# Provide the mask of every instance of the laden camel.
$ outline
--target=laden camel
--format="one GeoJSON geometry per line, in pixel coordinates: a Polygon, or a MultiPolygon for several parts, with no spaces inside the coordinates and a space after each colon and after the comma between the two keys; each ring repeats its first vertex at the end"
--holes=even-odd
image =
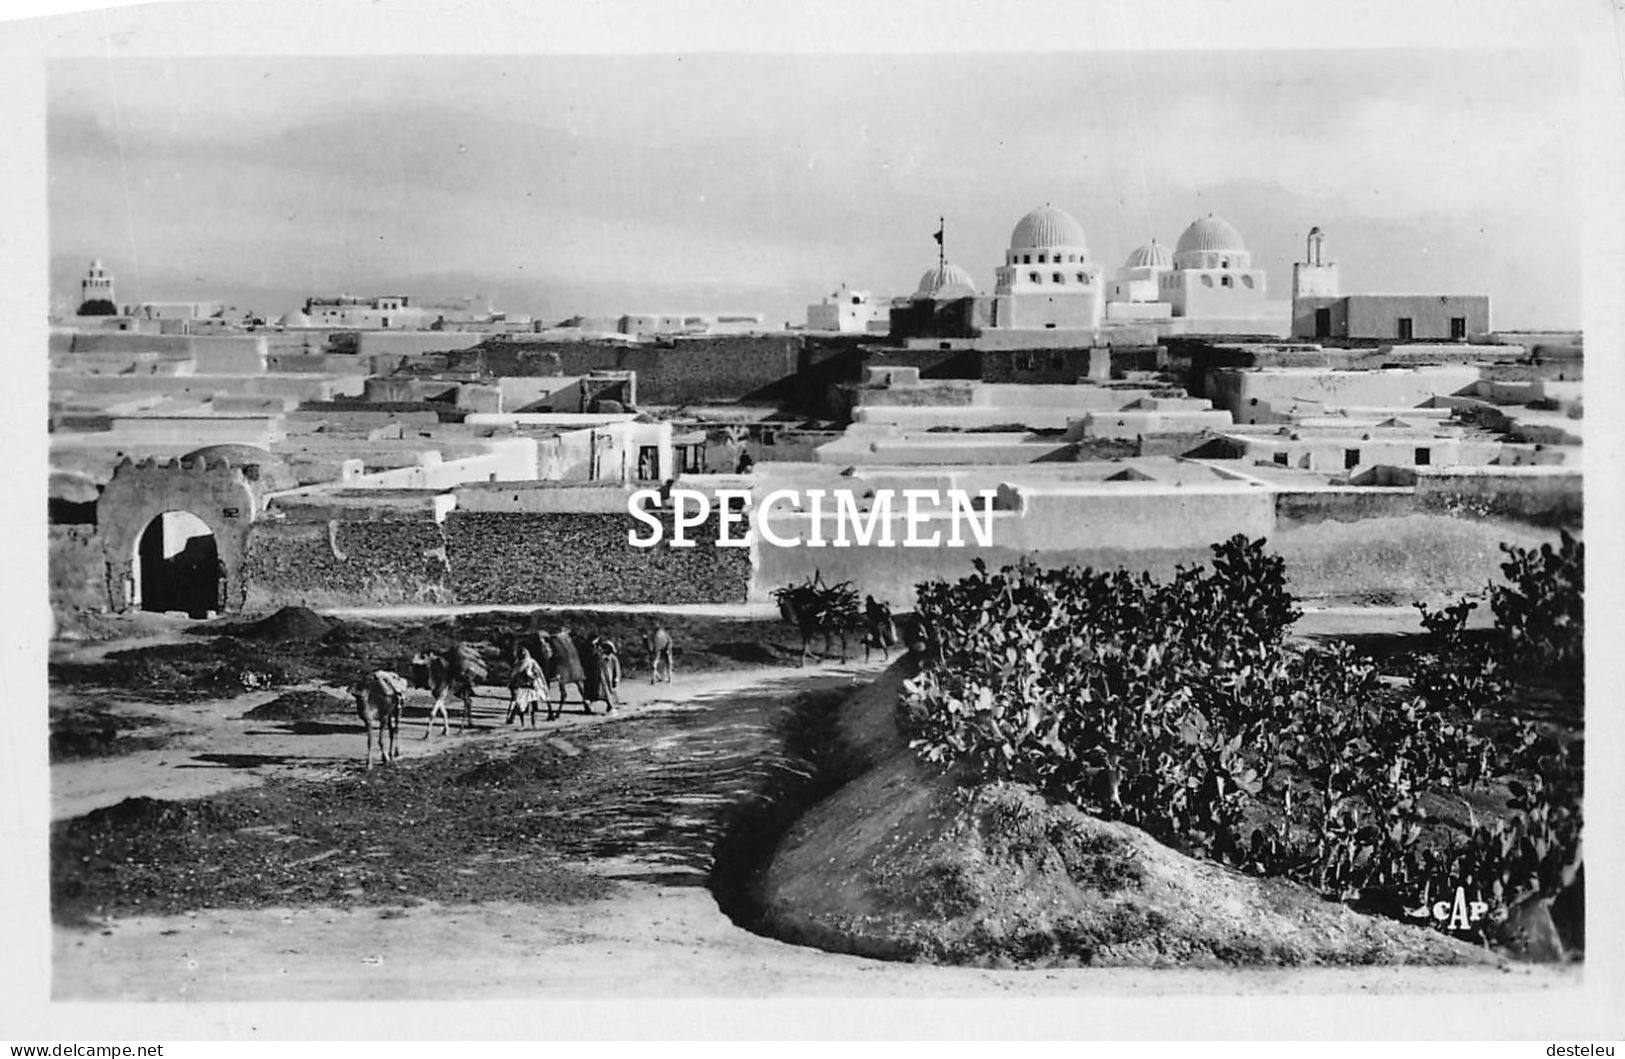
{"type": "Polygon", "coordinates": [[[821,635],[824,641],[824,657],[830,656],[833,640],[838,636],[841,646],[840,661],[847,661],[849,631],[860,627],[863,619],[849,581],[830,586],[823,585],[821,573],[815,572],[815,576],[804,584],[784,586],[774,591],[782,620],[797,627],[802,643],[799,665],[805,665],[810,652],[810,644],[813,638],[821,635]]]}
{"type": "Polygon", "coordinates": [[[398,735],[402,709],[407,683],[402,677],[392,671],[376,670],[352,689],[357,713],[366,730],[366,769],[370,772],[375,732],[381,763],[389,763],[398,757],[398,735]],[[387,748],[385,744],[386,732],[388,737],[387,748]]]}
{"type": "Polygon", "coordinates": [[[447,698],[454,695],[462,700],[464,707],[464,731],[472,728],[472,701],[476,684],[487,678],[488,670],[478,652],[468,645],[458,644],[443,652],[419,652],[411,661],[412,687],[431,691],[433,703],[426,721],[425,740],[429,736],[435,717],[441,718],[443,734],[449,734],[449,718],[446,707],[447,698]]]}

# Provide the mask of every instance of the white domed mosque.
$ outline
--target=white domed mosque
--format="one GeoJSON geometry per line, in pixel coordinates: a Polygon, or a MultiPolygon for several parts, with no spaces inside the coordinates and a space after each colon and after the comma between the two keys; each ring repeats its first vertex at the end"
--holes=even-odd
{"type": "Polygon", "coordinates": [[[938,266],[928,270],[922,275],[916,290],[911,296],[911,300],[933,299],[938,300],[972,297],[976,295],[974,278],[967,270],[944,260],[938,266]]]}
{"type": "Polygon", "coordinates": [[[1288,305],[1269,303],[1265,270],[1253,268],[1251,254],[1237,228],[1212,214],[1194,221],[1181,235],[1173,253],[1173,269],[1160,276],[1161,300],[1171,304],[1173,317],[1209,321],[1241,321],[1257,325],[1257,330],[1270,330],[1269,324],[1289,321],[1290,313],[1288,305]]]}
{"type": "Polygon", "coordinates": [[[1101,321],[1106,296],[1100,266],[1091,260],[1083,227],[1067,212],[1046,204],[1024,215],[1013,230],[1004,263],[996,272],[992,326],[1003,329],[1095,329],[1101,321]]]}
{"type": "Polygon", "coordinates": [[[1106,315],[1108,320],[1139,321],[1168,319],[1172,314],[1172,307],[1161,299],[1161,276],[1173,268],[1173,252],[1153,239],[1150,243],[1140,247],[1131,253],[1108,289],[1106,315]]]}

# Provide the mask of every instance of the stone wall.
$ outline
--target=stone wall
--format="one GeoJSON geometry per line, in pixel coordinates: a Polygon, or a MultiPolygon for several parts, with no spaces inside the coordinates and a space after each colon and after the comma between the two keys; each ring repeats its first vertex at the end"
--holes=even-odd
{"type": "Polygon", "coordinates": [[[1417,473],[1416,491],[1420,510],[1448,515],[1455,518],[1504,520],[1544,527],[1578,528],[1583,523],[1584,489],[1580,472],[1520,472],[1523,468],[1479,468],[1480,473],[1463,473],[1446,470],[1417,473]]]}
{"type": "Polygon", "coordinates": [[[491,605],[546,603],[720,603],[746,600],[752,566],[748,549],[716,549],[714,527],[688,531],[695,548],[633,548],[627,541],[628,530],[645,530],[622,510],[605,513],[451,512],[441,524],[428,517],[409,519],[356,519],[294,523],[264,521],[252,527],[243,565],[247,609],[256,610],[294,604],[313,606],[359,606],[404,603],[457,603],[491,605]]]}
{"type": "Polygon", "coordinates": [[[306,523],[258,522],[250,531],[244,560],[245,608],[255,610],[293,604],[320,606],[450,602],[444,536],[432,518],[410,519],[365,519],[306,523]]]}
{"type": "Polygon", "coordinates": [[[500,604],[561,603],[712,603],[745,601],[750,586],[751,564],[749,549],[715,547],[715,525],[687,532],[695,548],[635,548],[628,543],[627,531],[646,529],[625,513],[524,514],[453,512],[446,518],[445,529],[453,592],[460,601],[500,604]]]}

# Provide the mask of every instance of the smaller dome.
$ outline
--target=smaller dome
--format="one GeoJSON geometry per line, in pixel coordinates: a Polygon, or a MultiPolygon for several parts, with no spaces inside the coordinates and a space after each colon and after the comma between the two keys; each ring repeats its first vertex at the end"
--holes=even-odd
{"type": "Polygon", "coordinates": [[[975,280],[967,270],[951,263],[947,263],[939,268],[932,268],[922,275],[914,295],[914,299],[929,298],[943,299],[975,296],[975,280]]]}
{"type": "Polygon", "coordinates": [[[1046,205],[1034,209],[1021,219],[1013,230],[1010,241],[1010,249],[1015,250],[1055,247],[1070,247],[1085,248],[1087,244],[1084,230],[1080,223],[1063,210],[1046,205]]]}
{"type": "Polygon", "coordinates": [[[266,491],[274,491],[295,488],[299,483],[284,459],[260,447],[244,444],[227,443],[207,446],[183,455],[178,462],[184,464],[203,457],[211,465],[224,461],[236,467],[257,467],[257,480],[266,491]]]}
{"type": "Polygon", "coordinates": [[[287,328],[303,328],[312,326],[310,318],[300,309],[295,309],[281,316],[276,322],[276,326],[287,328]]]}
{"type": "Polygon", "coordinates": [[[1208,217],[1194,221],[1179,238],[1175,252],[1179,254],[1213,252],[1244,252],[1246,248],[1243,240],[1236,228],[1227,222],[1210,214],[1208,217]]]}
{"type": "Polygon", "coordinates": [[[1146,267],[1168,269],[1173,267],[1173,255],[1169,249],[1152,240],[1149,244],[1139,247],[1130,254],[1124,266],[1128,269],[1146,267]]]}

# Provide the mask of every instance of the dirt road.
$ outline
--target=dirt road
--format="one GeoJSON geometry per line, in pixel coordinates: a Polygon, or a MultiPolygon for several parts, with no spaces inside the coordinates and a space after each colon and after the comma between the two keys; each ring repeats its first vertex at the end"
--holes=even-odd
{"type": "MultiPolygon", "coordinates": [[[[232,1005],[270,1001],[397,1000],[801,1000],[816,999],[1107,1000],[1096,1015],[1122,1015],[1134,999],[1246,995],[1253,1011],[1273,997],[1468,995],[1466,1002],[1485,1037],[1586,1006],[1582,968],[1359,968],[1231,971],[970,969],[882,962],[788,945],[741,930],[721,912],[705,881],[723,810],[771,766],[774,715],[793,694],[851,686],[878,672],[877,663],[681,676],[674,685],[624,684],[626,704],[613,721],[571,714],[539,734],[504,727],[497,689],[476,702],[476,733],[422,738],[420,694],[402,744],[404,761],[474,742],[496,746],[531,739],[594,740],[593,747],[636,762],[622,794],[581,805],[606,841],[588,861],[620,883],[606,899],[573,905],[497,903],[448,907],[430,903],[344,909],[317,907],[222,910],[108,920],[91,929],[53,929],[52,997],[58,1001],[208,1001],[232,1005]]],[[[166,749],[53,767],[53,818],[72,816],[136,793],[175,798],[201,795],[279,775],[313,778],[356,767],[362,746],[359,730],[296,735],[286,725],[242,720],[243,712],[274,694],[262,692],[225,701],[139,708],[187,730],[166,749]]],[[[504,1023],[418,1020],[416,1033],[431,1036],[502,1035],[504,1023]]],[[[552,1007],[543,1034],[580,1021],[577,1009],[552,1007]]],[[[1388,1026],[1373,1022],[1348,1032],[1381,1036],[1388,1026]]],[[[195,1017],[206,1022],[222,1009],[198,1008],[195,1017]]],[[[349,1027],[365,1036],[404,1031],[349,1027]]],[[[813,1025],[801,1031],[835,1033],[837,1027],[813,1025]]],[[[616,1023],[598,1023],[597,1033],[613,1033],[616,1023]]]]}

